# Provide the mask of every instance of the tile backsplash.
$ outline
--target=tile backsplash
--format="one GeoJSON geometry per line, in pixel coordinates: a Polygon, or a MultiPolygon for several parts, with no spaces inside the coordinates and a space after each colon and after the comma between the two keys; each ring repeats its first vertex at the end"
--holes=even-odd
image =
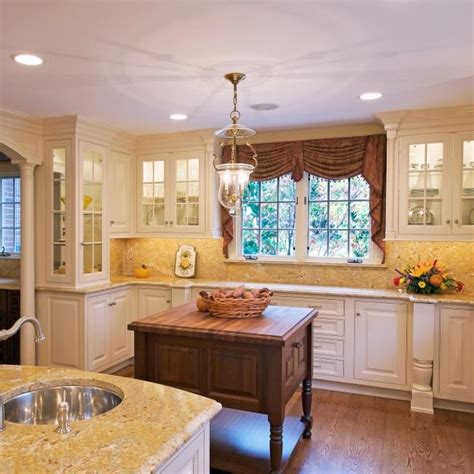
{"type": "Polygon", "coordinates": [[[392,288],[391,282],[395,268],[403,268],[406,263],[414,263],[420,260],[437,259],[451,270],[454,277],[463,281],[466,285],[466,292],[474,292],[474,270],[473,266],[474,242],[417,242],[407,241],[387,242],[385,266],[375,267],[323,265],[306,265],[251,263],[234,263],[226,262],[222,254],[222,243],[220,239],[131,238],[133,239],[111,239],[111,276],[131,275],[135,267],[145,263],[149,266],[152,275],[163,276],[174,276],[174,268],[175,254],[180,243],[195,245],[197,252],[196,277],[202,279],[217,280],[320,285],[366,288],[392,288]]]}
{"type": "Polygon", "coordinates": [[[20,258],[0,258],[0,278],[11,278],[20,279],[20,258]]]}

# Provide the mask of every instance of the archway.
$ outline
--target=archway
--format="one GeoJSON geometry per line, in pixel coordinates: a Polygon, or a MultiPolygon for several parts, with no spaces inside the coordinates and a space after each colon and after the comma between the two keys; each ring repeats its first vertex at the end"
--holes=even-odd
{"type": "MultiPolygon", "coordinates": [[[[36,164],[30,162],[19,152],[13,148],[11,144],[0,142],[0,152],[6,156],[11,162],[20,168],[21,190],[20,204],[21,210],[21,224],[20,222],[21,234],[20,281],[20,316],[30,316],[35,317],[35,251],[34,228],[34,171],[36,164]]],[[[36,357],[34,337],[34,328],[30,325],[24,325],[21,330],[21,337],[20,360],[22,365],[36,365],[36,357]]]]}

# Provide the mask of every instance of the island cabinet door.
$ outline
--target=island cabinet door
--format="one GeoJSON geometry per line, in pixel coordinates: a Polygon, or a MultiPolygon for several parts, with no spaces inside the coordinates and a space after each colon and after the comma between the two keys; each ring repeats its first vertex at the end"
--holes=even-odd
{"type": "Polygon", "coordinates": [[[400,385],[406,385],[406,352],[407,330],[407,303],[386,303],[367,301],[357,301],[355,305],[355,342],[354,375],[356,379],[393,384],[400,385]]]}
{"type": "Polygon", "coordinates": [[[171,308],[171,292],[169,289],[153,288],[138,288],[138,317],[141,318],[153,315],[171,308]]]}

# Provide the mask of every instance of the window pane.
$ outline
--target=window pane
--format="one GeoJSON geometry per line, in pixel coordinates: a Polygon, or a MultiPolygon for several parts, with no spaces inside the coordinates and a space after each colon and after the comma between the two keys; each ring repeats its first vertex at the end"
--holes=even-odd
{"type": "Polygon", "coordinates": [[[352,202],[350,206],[350,217],[351,221],[350,225],[351,229],[367,229],[370,227],[369,204],[368,202],[352,202]]]}
{"type": "Polygon", "coordinates": [[[154,181],[157,182],[164,182],[164,161],[155,161],[154,164],[154,181]]]}
{"type": "Polygon", "coordinates": [[[261,201],[277,201],[277,179],[273,179],[273,180],[266,181],[262,181],[261,184],[261,201]]]}
{"type": "Polygon", "coordinates": [[[295,226],[295,218],[296,206],[293,204],[279,204],[279,220],[278,227],[281,229],[293,229],[295,226]]]}
{"type": "Polygon", "coordinates": [[[176,208],[176,212],[177,222],[178,225],[185,225],[187,224],[186,211],[186,205],[184,204],[178,204],[176,208]]]}
{"type": "Polygon", "coordinates": [[[3,178],[2,181],[2,202],[13,202],[14,200],[14,178],[3,178]]]}
{"type": "Polygon", "coordinates": [[[366,230],[362,231],[350,231],[350,253],[351,257],[361,258],[365,258],[369,256],[370,233],[366,230]]]}
{"type": "Polygon", "coordinates": [[[258,201],[259,199],[259,185],[257,182],[253,182],[251,181],[248,186],[244,193],[244,196],[243,201],[246,202],[251,202],[258,201]]]}
{"type": "Polygon", "coordinates": [[[328,180],[314,176],[310,176],[310,198],[309,196],[310,201],[324,200],[328,200],[328,180]]]}
{"type": "Polygon", "coordinates": [[[339,229],[348,227],[348,202],[331,202],[329,206],[329,227],[339,229]]]}
{"type": "Polygon", "coordinates": [[[159,183],[154,185],[154,199],[155,203],[163,203],[164,201],[164,185],[163,183],[159,183]]]}
{"type": "Polygon", "coordinates": [[[151,203],[153,200],[153,184],[143,184],[143,202],[146,203],[151,203]]]}
{"type": "Polygon", "coordinates": [[[176,198],[177,202],[184,203],[186,202],[187,187],[187,183],[185,182],[178,182],[176,185],[176,198]]]}
{"type": "Polygon", "coordinates": [[[188,198],[189,202],[193,202],[195,203],[199,202],[199,182],[189,182],[188,185],[188,198]]]}
{"type": "Polygon", "coordinates": [[[284,176],[279,178],[279,201],[295,201],[296,191],[296,184],[288,174],[284,176]]]}
{"type": "Polygon", "coordinates": [[[143,182],[152,182],[153,180],[153,162],[143,162],[143,182]]]}
{"type": "Polygon", "coordinates": [[[186,181],[187,179],[187,160],[177,160],[176,166],[177,172],[177,181],[186,181]]]}
{"type": "Polygon", "coordinates": [[[259,227],[259,207],[260,207],[258,203],[250,203],[244,207],[242,213],[242,220],[243,228],[255,228],[255,229],[259,227]]]}
{"type": "Polygon", "coordinates": [[[330,200],[348,200],[348,182],[347,178],[342,180],[330,180],[330,200]]]}
{"type": "Polygon", "coordinates": [[[309,207],[309,224],[310,228],[326,228],[328,225],[328,203],[311,203],[309,207]]]}
{"type": "Polygon", "coordinates": [[[369,186],[366,180],[360,175],[350,178],[350,198],[353,200],[357,199],[361,199],[368,200],[369,198],[369,186]]]}
{"type": "Polygon", "coordinates": [[[308,255],[311,257],[323,257],[327,255],[327,231],[316,231],[309,231],[309,246],[308,255]]]}
{"type": "Polygon", "coordinates": [[[293,256],[295,252],[294,247],[294,230],[284,231],[279,231],[278,236],[278,255],[285,256],[293,256]]]}
{"type": "Polygon", "coordinates": [[[277,255],[277,231],[261,231],[261,254],[266,255],[277,255]]]}
{"type": "Polygon", "coordinates": [[[189,160],[188,161],[188,179],[191,181],[198,181],[199,179],[199,159],[191,159],[189,160]]]}
{"type": "Polygon", "coordinates": [[[277,205],[273,203],[271,204],[261,204],[261,228],[269,228],[273,229],[277,228],[277,205]]]}
{"type": "Polygon", "coordinates": [[[348,231],[342,231],[338,230],[336,231],[329,231],[329,248],[328,257],[348,257],[348,231]]]}
{"type": "Polygon", "coordinates": [[[14,227],[14,204],[3,204],[2,207],[2,217],[1,224],[2,222],[2,227],[14,227]]]}
{"type": "Polygon", "coordinates": [[[199,225],[199,204],[190,204],[187,206],[188,212],[188,225],[199,225]]]}
{"type": "Polygon", "coordinates": [[[259,235],[258,231],[244,230],[242,234],[242,238],[243,246],[242,250],[244,255],[254,255],[258,254],[259,250],[259,235]]]}

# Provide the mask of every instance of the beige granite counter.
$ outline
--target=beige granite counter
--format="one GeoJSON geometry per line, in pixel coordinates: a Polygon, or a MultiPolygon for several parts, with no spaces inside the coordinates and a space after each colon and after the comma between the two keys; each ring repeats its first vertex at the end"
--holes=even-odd
{"type": "Polygon", "coordinates": [[[19,279],[11,278],[2,278],[4,277],[0,278],[0,289],[7,290],[20,290],[20,281],[19,279]]]}
{"type": "Polygon", "coordinates": [[[6,422],[6,430],[0,433],[0,469],[2,473],[20,472],[149,472],[166,461],[205,423],[219,412],[221,405],[213,400],[166,386],[117,376],[72,370],[37,367],[0,365],[0,394],[7,399],[23,391],[25,387],[36,388],[47,386],[57,381],[73,383],[76,379],[99,386],[115,385],[124,395],[122,403],[112,410],[89,420],[72,422],[73,431],[65,436],[55,433],[53,425],[40,425],[30,426],[6,422]]]}
{"type": "MultiPolygon", "coordinates": [[[[249,288],[268,287],[275,292],[285,292],[295,294],[310,294],[316,296],[347,297],[386,299],[396,299],[420,303],[446,303],[468,305],[474,305],[474,293],[448,293],[441,295],[422,295],[410,294],[394,289],[381,289],[328,286],[303,285],[272,283],[262,283],[235,281],[215,281],[200,279],[184,279],[154,276],[148,278],[122,277],[112,277],[110,283],[74,289],[63,289],[57,288],[57,290],[85,294],[136,285],[147,286],[156,286],[168,288],[208,288],[235,287],[242,284],[249,288]]],[[[56,290],[53,288],[47,288],[37,287],[37,290],[56,290]]]]}

